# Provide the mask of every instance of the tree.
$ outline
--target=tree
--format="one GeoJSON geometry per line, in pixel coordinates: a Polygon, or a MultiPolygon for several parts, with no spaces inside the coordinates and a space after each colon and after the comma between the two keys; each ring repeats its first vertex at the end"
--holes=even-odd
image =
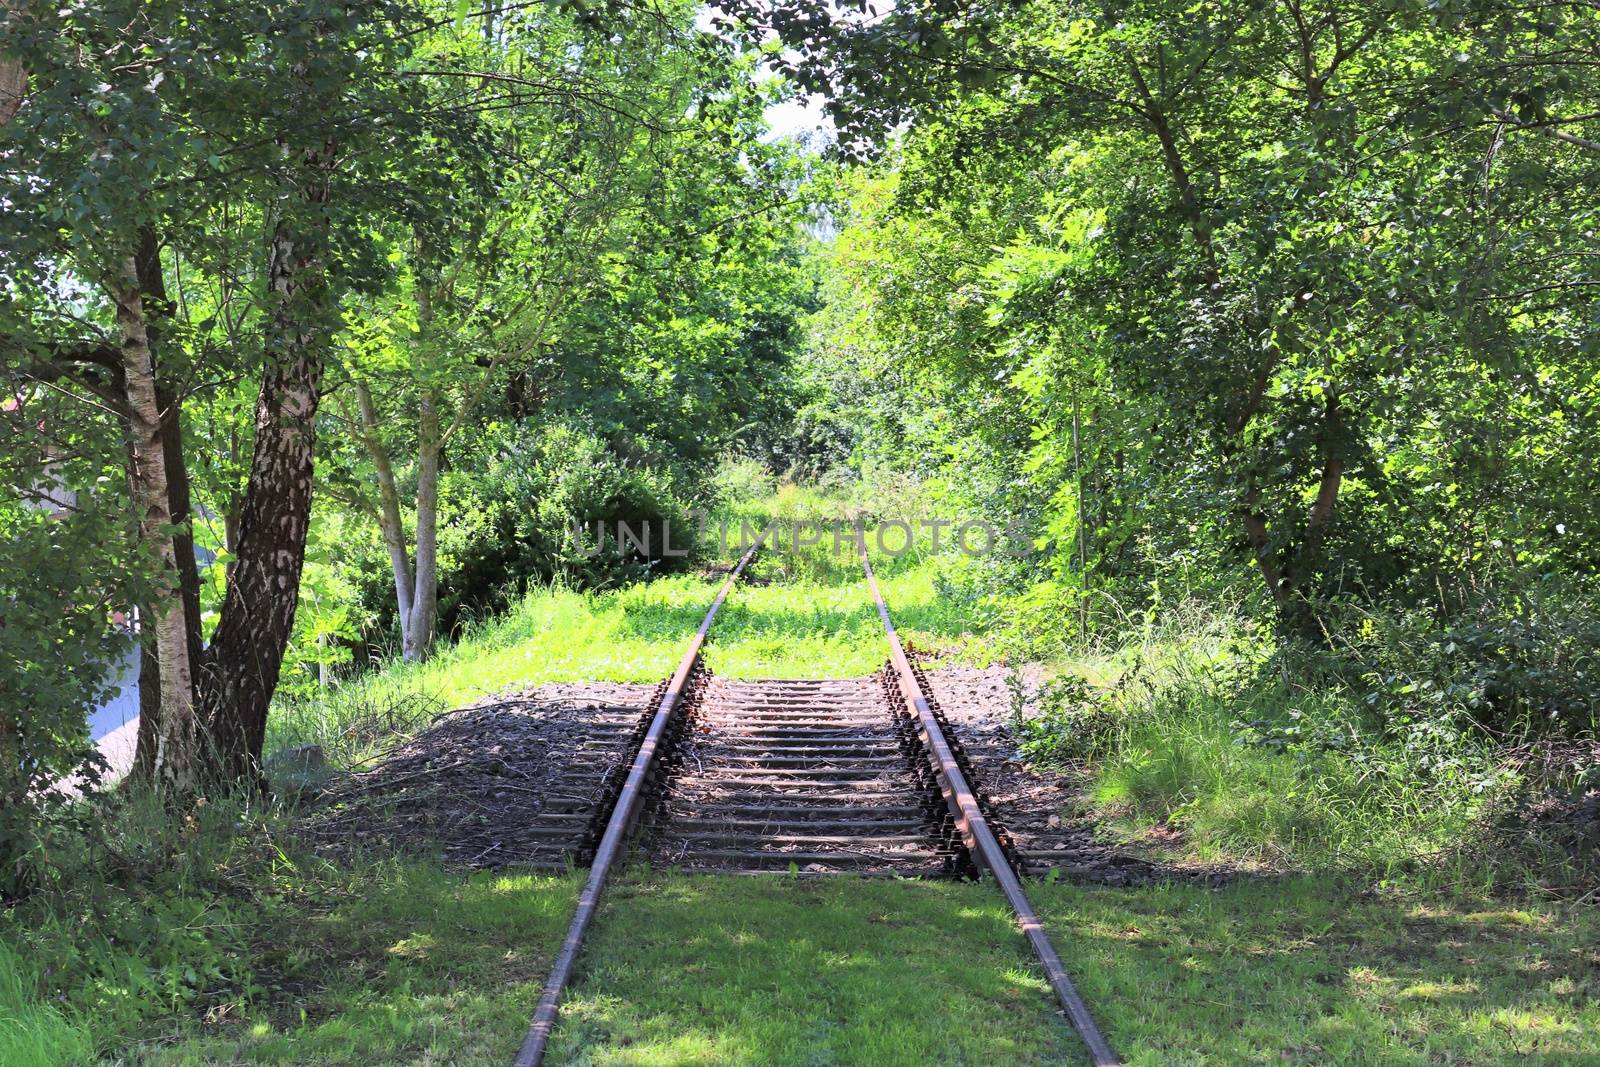
{"type": "MultiPolygon", "coordinates": [[[[1005,329],[982,340],[997,345],[1023,328],[1069,338],[1085,369],[1102,367],[1122,404],[1163,410],[1158,431],[1170,513],[1223,514],[1287,630],[1316,635],[1315,601],[1358,586],[1372,593],[1417,574],[1422,559],[1449,566],[1422,538],[1400,536],[1440,465],[1397,465],[1384,450],[1395,439],[1435,446],[1438,420],[1478,407],[1468,439],[1496,453],[1491,398],[1507,379],[1546,413],[1556,401],[1537,376],[1570,378],[1583,349],[1569,328],[1577,290],[1563,287],[1554,307],[1513,286],[1507,249],[1541,250],[1541,261],[1581,283],[1581,233],[1533,206],[1586,171],[1567,157],[1584,147],[1558,138],[1586,121],[1577,78],[1564,85],[1532,71],[1581,61],[1587,32],[1565,6],[1521,16],[1497,4],[1447,14],[1418,6],[1285,3],[1093,6],[946,4],[897,9],[868,23],[822,17],[814,4],[745,11],[786,34],[798,77],[831,93],[844,151],[863,154],[908,118],[902,207],[966,227],[994,200],[1044,191],[1046,207],[1023,219],[1007,258],[1054,257],[1048,270],[1028,272],[1026,301],[1006,296],[1003,269],[990,291],[1005,329]],[[1557,328],[1531,374],[1530,321],[1557,328]],[[1534,24],[1556,36],[1519,59],[1505,40],[1531,41],[1534,24]],[[1490,89],[1487,69],[1517,73],[1490,89]],[[1524,116],[1505,109],[1512,97],[1527,102],[1524,116]],[[1186,472],[1207,474],[1206,493],[1186,472]]],[[[1495,489],[1497,520],[1510,498],[1495,489]]],[[[1472,482],[1491,476],[1474,458],[1472,482]]]]}
{"type": "Polygon", "coordinates": [[[42,381],[63,366],[96,367],[106,361],[77,357],[105,351],[109,319],[116,322],[118,413],[131,427],[130,484],[148,550],[161,564],[146,607],[155,640],[146,653],[159,672],[160,701],[141,731],[141,762],[184,789],[197,782],[201,747],[211,759],[210,772],[228,779],[256,776],[268,709],[293,622],[310,513],[315,424],[328,350],[345,292],[381,288],[388,270],[375,251],[373,218],[418,203],[414,152],[464,143],[474,126],[433,113],[409,80],[397,76],[419,18],[412,8],[287,1],[265,7],[173,3],[48,12],[8,21],[6,43],[30,71],[34,87],[6,131],[13,143],[49,147],[6,155],[15,190],[8,220],[14,284],[5,307],[8,358],[26,359],[42,381]],[[249,480],[239,499],[238,531],[219,623],[197,665],[193,697],[184,681],[198,644],[198,597],[187,597],[189,561],[178,559],[190,518],[182,460],[180,393],[161,377],[181,372],[252,374],[260,379],[249,480]],[[192,275],[177,286],[185,320],[152,330],[151,307],[172,315],[163,272],[185,260],[210,274],[220,295],[205,318],[188,317],[192,275]],[[208,228],[214,223],[258,225],[266,252],[254,291],[219,251],[231,238],[208,228]],[[105,299],[83,312],[83,280],[99,283],[105,299]],[[206,736],[202,747],[190,709],[197,708],[206,736]],[[260,346],[238,344],[253,327],[260,346]],[[80,336],[60,336],[63,321],[80,336]]]}
{"type": "MultiPolygon", "coordinates": [[[[753,147],[768,91],[755,83],[753,63],[691,27],[688,13],[640,15],[595,34],[567,16],[530,12],[509,14],[491,42],[466,31],[441,37],[419,67],[441,107],[478,108],[483,84],[517,99],[488,121],[500,168],[491,184],[472,172],[459,174],[450,190],[454,210],[427,226],[390,234],[392,256],[403,265],[393,290],[363,306],[345,349],[351,388],[336,408],[356,445],[337,490],[379,524],[390,564],[403,656],[425,657],[439,622],[441,480],[454,446],[482,419],[531,417],[545,405],[589,414],[615,426],[671,423],[679,460],[698,462],[732,433],[725,410],[745,415],[768,378],[724,365],[752,352],[739,348],[761,271],[771,281],[782,275],[761,261],[795,231],[789,193],[795,175],[777,163],[788,151],[753,147]],[[700,405],[680,418],[663,417],[664,405],[700,405]],[[646,327],[670,330],[678,333],[644,340],[646,327]],[[634,387],[649,370],[669,379],[634,387]],[[411,509],[402,504],[402,486],[414,493],[411,509]],[[691,336],[691,320],[710,337],[691,336]]],[[[634,451],[665,452],[665,443],[633,439],[634,451]]]]}

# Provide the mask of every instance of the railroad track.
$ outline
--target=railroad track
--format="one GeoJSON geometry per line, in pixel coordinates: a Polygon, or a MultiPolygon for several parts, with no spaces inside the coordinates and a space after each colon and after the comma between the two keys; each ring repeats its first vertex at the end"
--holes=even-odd
{"type": "Polygon", "coordinates": [[[889,666],[872,679],[736,681],[712,677],[700,663],[700,651],[722,604],[761,546],[752,546],[727,576],[677,668],[634,733],[638,740],[624,779],[606,794],[609,806],[590,818],[578,858],[592,854],[589,875],[514,1067],[541,1065],[562,997],[613,866],[632,841],[639,838],[651,860],[689,870],[745,875],[933,877],[983,873],[999,887],[1041,964],[1065,1015],[1083,1039],[1095,1067],[1120,1063],[1075,989],[1017,875],[1028,863],[990,823],[959,745],[952,742],[899,638],[861,540],[861,561],[888,640],[889,666]]]}
{"type": "Polygon", "coordinates": [[[741,874],[769,873],[937,876],[957,873],[965,859],[937,786],[914,747],[916,741],[904,717],[895,715],[877,679],[737,681],[711,677],[686,715],[684,737],[672,756],[659,807],[648,834],[651,861],[688,870],[741,874]]]}

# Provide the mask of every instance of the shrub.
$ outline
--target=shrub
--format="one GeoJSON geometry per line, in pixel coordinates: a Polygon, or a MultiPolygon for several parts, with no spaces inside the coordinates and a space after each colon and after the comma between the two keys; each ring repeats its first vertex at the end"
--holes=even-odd
{"type": "Polygon", "coordinates": [[[771,496],[777,490],[777,480],[767,466],[758,460],[744,456],[729,456],[720,463],[712,479],[712,490],[719,505],[736,507],[760,502],[771,496]]]}
{"type": "Polygon", "coordinates": [[[0,513],[0,900],[22,894],[47,873],[50,842],[55,833],[77,820],[58,785],[75,776],[84,786],[96,784],[104,764],[88,738],[87,713],[110,694],[111,685],[106,665],[125,647],[127,638],[112,625],[98,542],[104,531],[86,518],[58,521],[45,512],[16,509],[0,513]]]}
{"type": "Polygon", "coordinates": [[[1339,653],[1360,669],[1370,708],[1385,728],[1395,732],[1428,730],[1480,731],[1501,739],[1526,734],[1567,736],[1592,735],[1600,724],[1600,622],[1593,593],[1580,587],[1548,580],[1523,591],[1479,596],[1442,621],[1432,612],[1416,610],[1365,610],[1347,607],[1331,612],[1339,653]]]}
{"type": "MultiPolygon", "coordinates": [[[[1372,663],[1349,650],[1317,649],[1265,635],[1235,612],[1185,603],[1152,610],[1125,627],[1122,643],[1081,659],[1044,688],[1041,715],[1022,724],[1023,750],[1031,759],[1081,762],[1093,770],[1097,800],[1108,814],[1122,814],[1134,827],[1161,822],[1183,827],[1200,853],[1309,869],[1348,867],[1389,872],[1461,853],[1511,793],[1517,780],[1491,736],[1463,716],[1441,712],[1407,694],[1408,704],[1395,703],[1387,687],[1371,685],[1372,663]]],[[[1383,644],[1396,664],[1400,645],[1383,644]]]]}
{"type": "MultiPolygon", "coordinates": [[[[684,561],[663,551],[662,530],[670,526],[673,551],[691,547],[694,533],[686,499],[672,473],[622,459],[594,432],[576,423],[529,421],[499,426],[458,448],[441,482],[439,548],[441,633],[458,633],[467,622],[503,611],[531,584],[558,580],[577,588],[603,588],[669,569],[684,561]],[[618,521],[639,532],[650,530],[649,552],[615,539],[618,521]],[[581,544],[574,540],[574,527],[588,531],[581,544]],[[596,524],[605,530],[603,542],[595,543],[596,524]]],[[[359,559],[360,616],[370,621],[368,633],[393,631],[395,606],[388,559],[374,529],[350,542],[359,559]]]]}

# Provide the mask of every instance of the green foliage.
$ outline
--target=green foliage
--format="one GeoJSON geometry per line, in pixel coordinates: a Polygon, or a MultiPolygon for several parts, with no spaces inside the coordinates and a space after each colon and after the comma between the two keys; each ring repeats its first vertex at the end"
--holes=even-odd
{"type": "Polygon", "coordinates": [[[74,775],[85,789],[97,785],[104,763],[89,741],[85,715],[111,693],[110,665],[128,645],[128,637],[112,624],[112,597],[121,583],[105,579],[98,542],[116,529],[85,513],[59,521],[46,509],[0,507],[0,899],[8,899],[59,875],[52,860],[60,838],[82,830],[82,813],[71,810],[59,786],[74,775]]]}
{"type": "Polygon", "coordinates": [[[559,580],[579,588],[602,587],[640,578],[679,562],[666,554],[663,531],[672,530],[672,551],[692,549],[694,526],[668,472],[626,463],[593,433],[574,425],[544,422],[510,426],[486,438],[462,463],[463,473],[446,480],[443,493],[449,521],[444,547],[451,573],[447,586],[452,600],[483,615],[502,608],[529,586],[559,580]],[[631,542],[616,540],[619,521],[649,541],[648,554],[631,542]]]}
{"type": "Polygon", "coordinates": [[[877,158],[837,182],[832,241],[809,356],[830,410],[842,414],[854,467],[905,470],[945,504],[1027,527],[1041,555],[967,576],[1016,653],[1066,663],[1024,734],[1033,758],[1090,766],[1107,807],[1187,827],[1200,849],[1313,867],[1405,865],[1424,855],[1468,849],[1517,785],[1510,751],[1530,737],[1581,742],[1596,731],[1592,506],[1597,392],[1592,264],[1597,202],[1572,202],[1560,191],[1600,175],[1595,82],[1571,76],[1596,45],[1593,18],[1490,1],[1460,5],[1143,4],[1127,7],[972,2],[896,8],[875,19],[819,18],[818,4],[759,4],[803,84],[828,91],[844,155],[877,158]]]}
{"type": "Polygon", "coordinates": [[[1595,597],[1584,582],[1549,580],[1527,590],[1483,594],[1441,623],[1434,612],[1364,612],[1336,631],[1347,635],[1346,654],[1364,669],[1363,679],[1369,687],[1368,704],[1389,728],[1449,728],[1514,739],[1529,735],[1593,736],[1600,724],[1596,671],[1600,669],[1600,631],[1594,611],[1595,597]]]}
{"type": "Polygon", "coordinates": [[[1133,11],[977,4],[896,12],[868,27],[841,22],[795,39],[803,75],[828,82],[847,129],[868,133],[915,113],[910,132],[887,142],[884,163],[846,186],[830,291],[842,306],[820,325],[837,357],[840,402],[862,402],[874,428],[861,445],[948,479],[992,511],[1025,516],[1053,553],[1057,581],[1115,586],[1125,598],[1147,583],[1152,561],[1188,556],[1212,577],[1258,569],[1286,627],[1315,633],[1302,597],[1396,594],[1404,602],[1460,598],[1494,578],[1593,569],[1586,519],[1576,518],[1592,445],[1571,435],[1596,417],[1590,267],[1594,203],[1551,214],[1544,198],[1600,165],[1592,137],[1563,141],[1492,102],[1507,92],[1573,130],[1593,126],[1593,86],[1558,76],[1562,56],[1593,45],[1593,25],[1564,10],[1542,18],[1490,2],[1457,9],[1331,7],[1301,21],[1280,5],[1144,5],[1133,11]],[[919,43],[908,56],[895,52],[896,26],[919,43]],[[1524,53],[1534,38],[1552,41],[1549,53],[1524,53]],[[884,395],[861,398],[862,378],[884,395]]]}
{"type": "Polygon", "coordinates": [[[1415,682],[1400,686],[1339,656],[1298,646],[1281,647],[1243,619],[1193,602],[1162,605],[1141,628],[1100,650],[1078,658],[1041,691],[1039,715],[1023,722],[1023,752],[1034,760],[1088,768],[1103,812],[1125,819],[1121,831],[1135,835],[1153,823],[1181,829],[1196,854],[1314,870],[1351,869],[1427,879],[1485,872],[1500,862],[1483,845],[1482,827],[1509,800],[1519,781],[1504,759],[1503,740],[1477,723],[1461,706],[1447,706],[1411,644],[1416,635],[1402,624],[1386,634],[1374,619],[1363,655],[1391,663],[1406,662],[1415,682]]]}

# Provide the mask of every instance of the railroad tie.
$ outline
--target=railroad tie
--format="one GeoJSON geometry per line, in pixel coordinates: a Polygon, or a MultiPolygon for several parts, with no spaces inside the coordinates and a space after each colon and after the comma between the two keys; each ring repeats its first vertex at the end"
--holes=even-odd
{"type": "Polygon", "coordinates": [[[653,864],[720,873],[942,877],[958,871],[958,847],[943,830],[944,802],[901,745],[895,716],[877,679],[740,681],[711,677],[694,707],[662,799],[649,844],[653,864]]]}

